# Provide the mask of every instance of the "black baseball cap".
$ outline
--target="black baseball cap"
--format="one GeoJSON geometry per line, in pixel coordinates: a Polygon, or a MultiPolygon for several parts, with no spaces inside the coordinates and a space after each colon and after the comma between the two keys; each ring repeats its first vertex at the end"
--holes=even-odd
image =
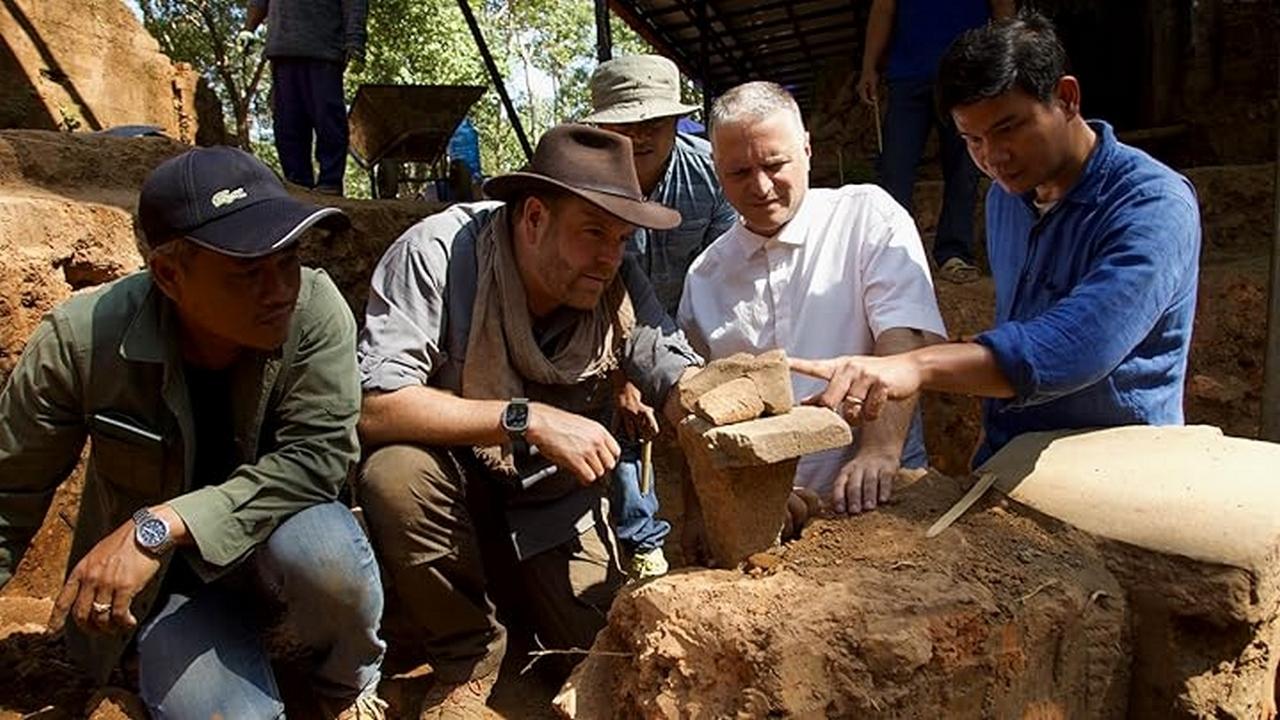
{"type": "Polygon", "coordinates": [[[233,257],[256,258],[278,251],[296,240],[303,232],[317,223],[338,228],[345,227],[349,222],[338,208],[312,205],[292,198],[273,171],[246,151],[226,146],[192,149],[162,163],[145,179],[139,199],[137,225],[144,239],[152,248],[178,237],[184,237],[210,250],[233,257]]]}

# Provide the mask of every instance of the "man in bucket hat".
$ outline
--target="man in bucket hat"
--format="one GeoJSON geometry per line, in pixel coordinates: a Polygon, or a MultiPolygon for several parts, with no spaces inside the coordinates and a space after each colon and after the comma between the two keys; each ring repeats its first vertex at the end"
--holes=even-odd
{"type": "MultiPolygon", "coordinates": [[[[641,190],[648,199],[678,210],[683,218],[679,226],[668,230],[637,228],[628,242],[628,251],[648,276],[667,313],[675,318],[688,268],[700,253],[734,224],[738,214],[725,198],[714,170],[710,146],[705,139],[676,130],[679,118],[697,109],[680,101],[679,73],[674,63],[656,54],[619,57],[600,64],[589,80],[593,111],[582,120],[630,137],[641,190]]],[[[648,483],[648,492],[642,492],[640,450],[636,440],[645,440],[656,431],[654,414],[631,383],[620,385],[619,403],[623,409],[622,425],[628,436],[623,438],[623,457],[613,481],[617,537],[631,559],[629,570],[633,576],[641,578],[663,574],[668,567],[662,547],[670,528],[666,522],[655,517],[658,505],[653,483],[648,483]]]]}
{"type": "Polygon", "coordinates": [[[155,718],[276,718],[284,711],[261,637],[268,621],[283,621],[285,634],[307,650],[322,717],[381,718],[384,704],[375,696],[384,646],[377,634],[383,600],[373,554],[351,512],[335,499],[358,455],[355,428],[359,407],[353,319],[341,295],[324,273],[300,267],[295,243],[312,225],[341,219],[340,211],[296,202],[269,169],[243,151],[222,147],[189,151],[160,165],[146,180],[139,200],[137,226],[147,251],[148,269],[62,303],[36,329],[0,395],[0,585],[8,580],[50,505],[55,489],[75,466],[87,436],[92,440],[66,584],[57,599],[51,625],[64,625],[71,654],[103,682],[132,640],[137,644],[140,694],[155,718]]]}
{"type": "Polygon", "coordinates": [[[581,125],[560,125],[541,137],[529,170],[491,179],[484,190],[501,201],[456,205],[415,225],[390,247],[374,272],[359,355],[365,397],[360,431],[370,453],[358,480],[358,496],[399,607],[388,620],[406,625],[391,641],[422,654],[438,681],[423,703],[422,718],[481,717],[506,647],[506,632],[495,616],[495,599],[509,621],[532,628],[544,647],[560,649],[590,647],[622,578],[599,482],[615,467],[621,449],[609,431],[616,408],[612,382],[619,371],[640,389],[649,405],[674,410],[673,386],[699,359],[667,316],[642,271],[623,251],[635,226],[663,229],[679,225],[679,213],[644,199],[637,182],[630,141],[622,135],[581,125]]]}
{"type": "Polygon", "coordinates": [[[673,62],[656,54],[618,57],[599,65],[589,81],[593,111],[581,121],[628,136],[631,140],[640,189],[646,198],[679,211],[683,219],[677,227],[666,229],[637,228],[629,242],[628,253],[636,256],[668,314],[675,317],[687,268],[703,249],[732,226],[738,214],[725,199],[711,159],[711,147],[705,139],[677,130],[678,120],[698,108],[680,102],[679,72],[673,62]]]}

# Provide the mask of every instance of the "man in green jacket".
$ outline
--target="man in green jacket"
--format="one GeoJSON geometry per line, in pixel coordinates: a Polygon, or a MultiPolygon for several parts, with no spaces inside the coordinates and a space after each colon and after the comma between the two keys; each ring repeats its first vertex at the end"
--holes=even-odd
{"type": "Polygon", "coordinates": [[[0,587],[7,582],[48,508],[56,487],[73,470],[87,436],[93,440],[67,576],[50,621],[55,630],[65,625],[70,652],[101,682],[132,640],[136,639],[141,694],[154,717],[276,718],[284,710],[261,638],[267,623],[282,623],[285,636],[310,652],[316,696],[329,717],[364,718],[383,716],[376,694],[384,645],[377,635],[382,599],[375,559],[351,512],[335,499],[358,455],[355,427],[360,403],[353,316],[325,273],[300,267],[294,241],[315,223],[339,220],[339,210],[306,205],[289,197],[271,170],[238,149],[195,149],[161,164],[145,182],[136,223],[148,251],[148,269],[67,301],[44,318],[0,394],[0,587]]]}

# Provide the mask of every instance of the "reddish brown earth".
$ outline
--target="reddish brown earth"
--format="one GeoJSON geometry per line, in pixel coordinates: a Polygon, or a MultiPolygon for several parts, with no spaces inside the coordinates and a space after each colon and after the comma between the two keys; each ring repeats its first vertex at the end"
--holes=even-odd
{"type": "Polygon", "coordinates": [[[962,482],[934,473],[900,491],[894,503],[862,518],[818,521],[798,541],[748,561],[746,570],[682,572],[630,590],[615,601],[608,626],[568,686],[576,690],[574,717],[1028,717],[1122,718],[1127,688],[1128,642],[1123,596],[1091,538],[1056,521],[990,498],[942,535],[928,540],[922,530],[962,495],[962,482]]]}
{"type": "MultiPolygon", "coordinates": [[[[44,313],[74,292],[120,276],[140,266],[129,219],[142,178],[156,164],[183,148],[165,140],[128,140],[26,131],[0,131],[0,382],[8,375],[29,332],[44,313]]],[[[1254,434],[1258,423],[1266,285],[1266,244],[1270,239],[1271,168],[1267,166],[1198,169],[1189,173],[1199,189],[1206,227],[1200,301],[1189,371],[1187,413],[1189,421],[1213,423],[1233,434],[1254,434]]],[[[51,598],[61,583],[79,493],[78,474],[62,487],[42,530],[13,581],[0,594],[0,720],[52,706],[50,717],[85,716],[92,692],[65,661],[56,639],[44,634],[41,606],[31,602],[51,598]]],[[[353,228],[328,241],[312,237],[303,248],[309,263],[328,268],[355,310],[362,309],[369,273],[386,244],[431,207],[404,202],[340,201],[353,220],[353,228]]],[[[937,466],[950,474],[963,474],[978,428],[977,404],[965,399],[928,398],[928,435],[937,466]]],[[[966,286],[940,286],[940,303],[953,335],[969,334],[989,325],[991,312],[990,280],[966,286]]],[[[868,559],[838,549],[844,543],[822,524],[785,555],[791,573],[802,581],[826,562],[847,564],[868,559]]],[[[512,716],[526,717],[545,708],[546,687],[533,678],[499,686],[500,705],[512,716]]],[[[920,189],[921,221],[927,236],[936,208],[936,188],[927,184],[920,189]]],[[[679,502],[663,482],[664,510],[679,519],[679,502]]],[[[872,517],[871,524],[893,521],[893,511],[872,517]]],[[[914,577],[915,570],[899,568],[886,576],[914,577]]],[[[670,460],[659,456],[660,468],[671,467],[670,460]]],[[[673,537],[669,554],[679,557],[673,537]]]]}

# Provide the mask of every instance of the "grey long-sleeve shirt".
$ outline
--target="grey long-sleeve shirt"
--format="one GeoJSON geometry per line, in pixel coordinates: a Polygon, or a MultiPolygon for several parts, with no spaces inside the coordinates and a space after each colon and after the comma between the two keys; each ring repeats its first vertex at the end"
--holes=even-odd
{"type": "Polygon", "coordinates": [[[342,62],[348,51],[363,57],[367,41],[366,25],[368,0],[250,0],[250,5],[266,12],[267,38],[265,53],[268,58],[306,58],[342,62]]]}

